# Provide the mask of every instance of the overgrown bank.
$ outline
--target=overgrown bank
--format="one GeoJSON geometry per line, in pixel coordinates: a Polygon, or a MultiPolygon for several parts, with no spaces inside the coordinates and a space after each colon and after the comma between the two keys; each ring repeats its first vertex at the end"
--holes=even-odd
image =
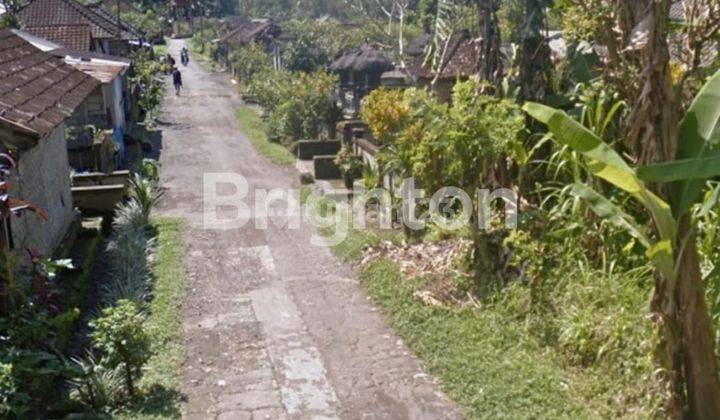
{"type": "MultiPolygon", "coordinates": [[[[467,253],[462,252],[464,236],[431,228],[421,240],[406,241],[400,230],[369,230],[350,229],[347,239],[332,247],[338,256],[357,265],[361,282],[390,323],[451,398],[459,404],[467,418],[594,418],[628,417],[641,418],[662,416],[662,394],[654,371],[652,355],[654,340],[653,328],[646,311],[651,288],[651,276],[648,268],[624,272],[609,265],[600,270],[572,248],[573,244],[557,244],[553,252],[540,248],[544,240],[532,239],[523,228],[515,232],[495,231],[492,235],[496,253],[508,255],[507,269],[522,271],[523,279],[479,289],[468,273],[467,253]]],[[[334,211],[346,212],[342,207],[326,201],[324,215],[334,211]]],[[[322,228],[321,233],[331,236],[334,229],[322,228]]],[[[306,188],[300,197],[305,201],[311,192],[306,188]]],[[[338,220],[348,220],[341,214],[338,220]]]]}

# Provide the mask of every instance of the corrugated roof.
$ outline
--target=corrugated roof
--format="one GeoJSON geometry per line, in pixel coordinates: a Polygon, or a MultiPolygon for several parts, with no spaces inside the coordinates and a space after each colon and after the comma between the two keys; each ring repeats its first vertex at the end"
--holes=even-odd
{"type": "Polygon", "coordinates": [[[29,26],[25,27],[25,31],[38,37],[45,39],[69,49],[84,51],[89,51],[91,48],[91,29],[89,25],[50,25],[37,27],[29,26]]]}
{"type": "Polygon", "coordinates": [[[88,61],[65,60],[68,64],[84,73],[89,75],[103,83],[108,83],[113,81],[127,66],[118,64],[103,63],[88,61]]]}
{"type": "Polygon", "coordinates": [[[90,51],[79,51],[66,48],[56,48],[47,52],[57,57],[64,58],[68,58],[80,60],[101,60],[122,63],[129,65],[132,61],[128,58],[124,57],[106,54],[90,51]]]}
{"type": "Polygon", "coordinates": [[[61,59],[38,49],[9,30],[0,30],[0,118],[3,123],[13,125],[24,132],[31,133],[41,137],[48,133],[69,116],[85,99],[90,93],[100,85],[99,81],[68,65],[61,59]]]}

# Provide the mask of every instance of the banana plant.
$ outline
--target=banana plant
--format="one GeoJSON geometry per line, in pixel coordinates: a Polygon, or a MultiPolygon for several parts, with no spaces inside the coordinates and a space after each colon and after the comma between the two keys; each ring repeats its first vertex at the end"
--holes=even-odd
{"type": "Polygon", "coordinates": [[[673,257],[678,237],[679,223],[692,207],[699,202],[708,179],[720,175],[720,131],[717,127],[720,120],[720,70],[706,84],[696,97],[680,124],[677,160],[633,169],[615,150],[592,131],[576,121],[564,112],[541,104],[529,102],[522,107],[530,116],[545,124],[558,142],[583,155],[589,172],[628,193],[642,204],[652,217],[658,235],[656,239],[651,239],[645,228],[608,199],[584,184],[576,183],[573,187],[574,194],[585,201],[594,212],[623,228],[645,246],[650,261],[668,278],[674,278],[676,269],[673,257]],[[668,183],[672,183],[668,202],[651,191],[647,183],[668,183]]]}
{"type": "Polygon", "coordinates": [[[704,300],[695,240],[696,223],[692,219],[691,211],[703,198],[707,180],[720,175],[720,70],[705,83],[682,119],[678,131],[676,160],[633,169],[610,145],[602,141],[600,137],[562,111],[541,104],[528,102],[522,107],[531,116],[546,125],[557,141],[582,155],[589,172],[629,194],[644,206],[652,219],[655,235],[606,197],[585,184],[575,183],[572,188],[573,194],[585,201],[590,209],[599,216],[624,229],[646,248],[646,257],[661,275],[661,283],[656,282],[656,298],[663,303],[654,306],[664,320],[660,325],[665,359],[661,362],[684,380],[689,409],[695,418],[720,418],[720,388],[708,313],[704,300]],[[658,196],[650,189],[649,184],[666,185],[667,201],[658,196]]]}

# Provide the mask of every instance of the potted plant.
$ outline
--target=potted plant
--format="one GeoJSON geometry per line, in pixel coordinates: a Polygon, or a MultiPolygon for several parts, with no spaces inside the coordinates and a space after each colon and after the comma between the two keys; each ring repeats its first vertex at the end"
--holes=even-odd
{"type": "Polygon", "coordinates": [[[349,146],[345,145],[336,156],[335,163],[338,167],[343,177],[346,188],[351,189],[355,180],[363,175],[363,170],[365,165],[361,157],[357,156],[349,146]]]}

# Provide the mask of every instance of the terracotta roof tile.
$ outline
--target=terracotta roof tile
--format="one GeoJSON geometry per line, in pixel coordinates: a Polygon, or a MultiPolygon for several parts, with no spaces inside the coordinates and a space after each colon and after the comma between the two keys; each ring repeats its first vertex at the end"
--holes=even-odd
{"type": "Polygon", "coordinates": [[[25,31],[35,36],[45,39],[69,49],[81,51],[89,51],[91,48],[91,29],[89,25],[50,25],[37,27],[29,26],[25,28],[25,31]]]}
{"type": "Polygon", "coordinates": [[[99,86],[100,82],[65,63],[62,59],[41,51],[8,30],[0,30],[0,119],[26,131],[31,131],[42,137],[73,113],[89,94],[99,86]]]}
{"type": "MultiPolygon", "coordinates": [[[[34,0],[18,11],[17,16],[23,28],[51,26],[86,25],[90,27],[92,37],[99,39],[113,39],[118,37],[118,26],[117,19],[98,8],[87,7],[74,0],[34,0]]],[[[137,38],[125,23],[121,22],[120,26],[122,39],[132,39],[137,38]]]]}
{"type": "Polygon", "coordinates": [[[249,21],[241,24],[224,36],[218,41],[219,43],[238,44],[244,44],[257,39],[263,35],[268,34],[274,37],[278,35],[281,32],[279,27],[275,24],[269,21],[249,21]]]}
{"type": "MultiPolygon", "coordinates": [[[[468,77],[474,74],[477,70],[477,65],[480,53],[479,46],[479,40],[470,38],[468,34],[462,33],[454,36],[450,40],[440,75],[437,79],[453,79],[457,77],[468,77]]],[[[421,55],[416,57],[414,61],[408,66],[408,71],[419,78],[430,79],[434,78],[434,73],[430,65],[426,63],[425,56],[421,55]]]]}

